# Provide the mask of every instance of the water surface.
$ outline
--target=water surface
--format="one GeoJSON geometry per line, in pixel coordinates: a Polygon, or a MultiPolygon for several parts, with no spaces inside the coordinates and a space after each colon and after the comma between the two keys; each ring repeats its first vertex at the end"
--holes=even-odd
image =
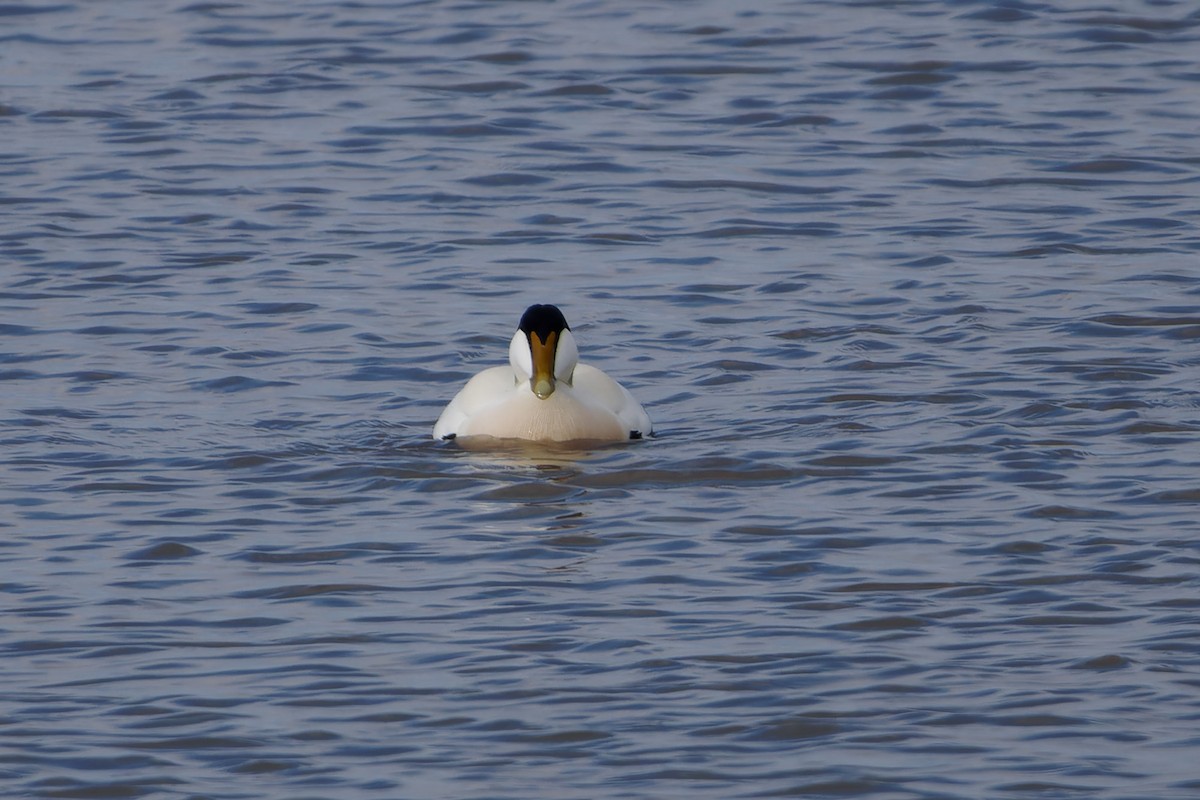
{"type": "Polygon", "coordinates": [[[0,575],[0,781],[12,797],[421,798],[1189,798],[1197,795],[1200,554],[1200,323],[1197,12],[1186,2],[849,2],[441,3],[258,2],[18,4],[0,9],[1,254],[0,575]],[[498,362],[525,305],[559,303],[587,359],[625,382],[655,419],[657,438],[591,452],[473,453],[429,438],[439,410],[471,373],[498,362]]]}

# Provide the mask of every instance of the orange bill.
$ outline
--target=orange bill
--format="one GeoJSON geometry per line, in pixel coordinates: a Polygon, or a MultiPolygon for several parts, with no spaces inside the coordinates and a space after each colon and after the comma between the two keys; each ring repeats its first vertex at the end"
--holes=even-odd
{"type": "Polygon", "coordinates": [[[547,399],[555,390],[555,354],[558,336],[558,332],[550,332],[544,341],[540,339],[536,333],[530,332],[529,337],[533,368],[533,374],[531,380],[531,387],[536,396],[541,399],[547,399]]]}

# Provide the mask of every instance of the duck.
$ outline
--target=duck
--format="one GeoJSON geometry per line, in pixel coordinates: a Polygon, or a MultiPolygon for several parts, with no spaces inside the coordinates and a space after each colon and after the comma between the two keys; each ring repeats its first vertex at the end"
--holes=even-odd
{"type": "Polygon", "coordinates": [[[652,422],[644,409],[626,388],[599,369],[580,362],[576,341],[562,311],[553,304],[533,304],[525,310],[510,341],[508,365],[489,368],[474,375],[446,406],[432,430],[436,440],[477,440],[482,436],[498,440],[522,440],[540,442],[612,442],[639,439],[653,434],[652,422]]]}

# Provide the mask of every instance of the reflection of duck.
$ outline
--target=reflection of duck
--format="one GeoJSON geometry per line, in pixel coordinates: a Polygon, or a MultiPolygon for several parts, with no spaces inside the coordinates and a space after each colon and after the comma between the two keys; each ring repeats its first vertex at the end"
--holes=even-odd
{"type": "Polygon", "coordinates": [[[509,345],[509,365],[487,369],[475,375],[447,406],[434,427],[433,436],[438,439],[483,436],[496,438],[562,442],[579,440],[614,441],[640,438],[652,432],[652,424],[645,411],[627,390],[599,369],[578,362],[577,344],[561,311],[553,305],[531,305],[525,312],[509,345]]]}

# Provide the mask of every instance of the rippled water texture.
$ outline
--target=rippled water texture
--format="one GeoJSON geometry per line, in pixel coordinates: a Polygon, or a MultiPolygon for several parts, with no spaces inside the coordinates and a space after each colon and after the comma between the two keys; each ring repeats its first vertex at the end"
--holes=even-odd
{"type": "Polygon", "coordinates": [[[520,800],[799,797],[1135,800],[1200,797],[1200,236],[1200,14],[1192,2],[718,2],[105,2],[0,5],[0,370],[4,388],[0,430],[0,785],[6,798],[479,798],[520,800]],[[470,452],[429,438],[440,408],[471,373],[499,361],[527,303],[560,303],[587,359],[626,383],[655,419],[658,438],[594,451],[470,452]]]}

